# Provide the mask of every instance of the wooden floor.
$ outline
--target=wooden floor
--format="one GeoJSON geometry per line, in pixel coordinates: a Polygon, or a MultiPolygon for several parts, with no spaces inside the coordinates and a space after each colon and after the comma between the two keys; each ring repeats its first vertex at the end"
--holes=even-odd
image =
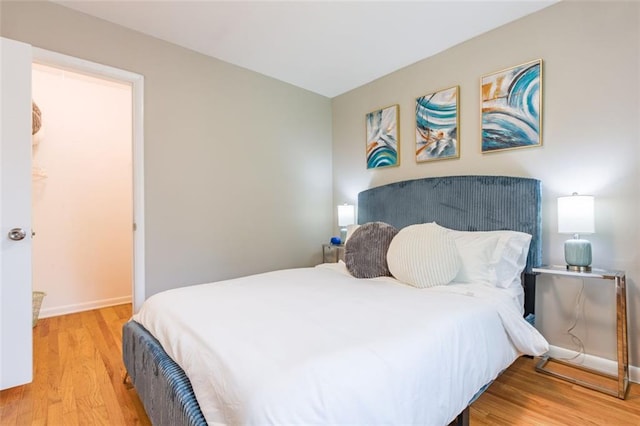
{"type": "Polygon", "coordinates": [[[143,407],[134,389],[123,384],[122,380],[125,372],[122,360],[122,325],[131,317],[132,309],[130,304],[39,320],[37,327],[33,330],[34,342],[34,381],[30,384],[13,388],[0,392],[0,425],[127,425],[150,424],[143,407]]]}
{"type": "MultiPolygon", "coordinates": [[[[34,383],[0,392],[0,425],[146,425],[150,424],[135,390],[122,383],[124,372],[121,353],[121,326],[131,317],[131,304],[40,320],[34,331],[34,383]]],[[[640,385],[632,383],[627,399],[622,400],[534,372],[534,359],[521,358],[497,379],[485,393],[471,406],[471,426],[490,425],[594,425],[603,426],[640,425],[640,385]]]]}
{"type": "Polygon", "coordinates": [[[494,382],[489,388],[471,407],[471,425],[531,425],[560,426],[578,425],[619,426],[640,426],[640,385],[632,383],[624,400],[533,371],[538,360],[525,357],[521,357],[494,382]]]}

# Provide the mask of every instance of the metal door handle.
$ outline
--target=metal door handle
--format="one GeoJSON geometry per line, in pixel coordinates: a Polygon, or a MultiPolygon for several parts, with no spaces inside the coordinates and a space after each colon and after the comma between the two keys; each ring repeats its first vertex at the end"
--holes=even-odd
{"type": "Polygon", "coordinates": [[[14,228],[9,231],[8,235],[11,240],[18,241],[24,239],[26,236],[26,232],[21,228],[14,228]]]}

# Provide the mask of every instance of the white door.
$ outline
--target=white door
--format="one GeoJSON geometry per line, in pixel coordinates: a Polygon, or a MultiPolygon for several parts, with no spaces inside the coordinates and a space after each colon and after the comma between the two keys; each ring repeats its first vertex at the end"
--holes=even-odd
{"type": "Polygon", "coordinates": [[[32,312],[31,261],[31,74],[32,52],[30,45],[2,38],[0,42],[0,235],[1,242],[0,259],[0,390],[31,382],[33,373],[32,360],[32,339],[31,316],[32,312]]]}

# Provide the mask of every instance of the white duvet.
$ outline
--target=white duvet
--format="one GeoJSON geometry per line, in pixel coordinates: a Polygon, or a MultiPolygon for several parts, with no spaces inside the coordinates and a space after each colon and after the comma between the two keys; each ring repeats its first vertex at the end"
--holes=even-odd
{"type": "Polygon", "coordinates": [[[523,319],[513,297],[504,290],[469,284],[417,289],[388,278],[365,280],[352,278],[342,263],[320,265],[314,268],[284,270],[237,279],[176,289],[157,294],[148,299],[134,318],[158,339],[168,354],[187,374],[208,424],[351,424],[400,424],[445,425],[464,409],[476,392],[511,364],[520,353],[540,355],[548,350],[547,341],[523,319]]]}

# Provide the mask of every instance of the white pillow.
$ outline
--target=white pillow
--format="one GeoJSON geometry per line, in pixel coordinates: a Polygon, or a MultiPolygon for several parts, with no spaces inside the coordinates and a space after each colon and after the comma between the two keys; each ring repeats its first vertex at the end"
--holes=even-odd
{"type": "Polygon", "coordinates": [[[490,286],[495,286],[496,278],[495,264],[497,260],[496,249],[501,236],[494,234],[488,234],[484,232],[466,232],[450,230],[450,235],[453,239],[456,245],[461,262],[461,267],[455,279],[456,282],[469,283],[481,283],[490,286]]]}
{"type": "Polygon", "coordinates": [[[501,256],[495,266],[496,276],[496,286],[503,288],[508,288],[515,282],[520,283],[521,275],[526,265],[527,258],[532,235],[513,231],[498,231],[506,233],[501,238],[496,249],[501,251],[501,256]]]}
{"type": "Polygon", "coordinates": [[[460,261],[455,243],[447,230],[434,223],[411,225],[400,230],[391,242],[387,254],[387,264],[392,275],[400,281],[418,288],[424,288],[449,284],[455,278],[460,268],[460,261]]]}
{"type": "Polygon", "coordinates": [[[353,234],[353,233],[362,225],[358,224],[347,225],[347,230],[345,238],[345,241],[341,242],[344,244],[346,244],[346,243],[353,234]]]}
{"type": "Polygon", "coordinates": [[[495,231],[466,231],[448,230],[456,245],[461,261],[461,268],[455,279],[456,282],[474,282],[502,288],[507,288],[515,284],[520,284],[520,276],[525,267],[530,243],[532,236],[521,232],[505,230],[495,231]]]}

